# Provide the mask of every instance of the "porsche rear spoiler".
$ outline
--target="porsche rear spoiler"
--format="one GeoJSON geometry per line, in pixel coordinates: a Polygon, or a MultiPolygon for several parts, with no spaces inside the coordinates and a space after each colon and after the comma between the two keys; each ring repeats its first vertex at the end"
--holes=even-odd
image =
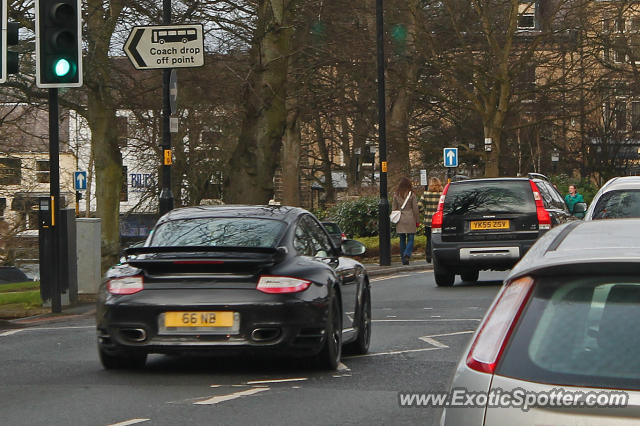
{"type": "Polygon", "coordinates": [[[125,254],[128,263],[133,265],[168,264],[192,265],[203,264],[230,264],[245,263],[263,264],[268,263],[275,264],[281,262],[289,252],[286,247],[269,248],[261,247],[236,247],[180,246],[164,246],[162,247],[135,247],[126,249],[125,254]],[[155,255],[161,255],[157,257],[151,257],[135,258],[139,255],[155,255]],[[168,254],[176,254],[176,256],[165,256],[168,254]]]}

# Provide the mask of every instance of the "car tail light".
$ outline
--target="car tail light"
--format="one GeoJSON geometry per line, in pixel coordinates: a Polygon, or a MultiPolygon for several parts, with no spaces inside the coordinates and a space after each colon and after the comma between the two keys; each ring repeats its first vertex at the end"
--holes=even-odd
{"type": "Polygon", "coordinates": [[[531,277],[527,276],[507,284],[485,320],[472,345],[466,360],[467,366],[476,371],[492,374],[500,358],[513,329],[528,299],[535,282],[531,277]]]}
{"type": "Polygon", "coordinates": [[[534,182],[530,180],[531,189],[532,189],[534,197],[536,207],[537,217],[539,225],[539,229],[545,229],[547,230],[551,228],[551,220],[550,216],[548,212],[544,207],[543,201],[537,186],[534,182]]]}
{"type": "Polygon", "coordinates": [[[347,238],[345,234],[346,233],[341,233],[341,237],[342,241],[348,240],[347,239],[347,238]]]}
{"type": "Polygon", "coordinates": [[[445,187],[440,197],[436,213],[432,216],[431,225],[431,233],[441,233],[442,223],[443,225],[443,213],[445,197],[449,188],[450,184],[448,183],[445,187]]]}
{"type": "Polygon", "coordinates": [[[280,276],[272,276],[262,275],[259,279],[257,287],[257,290],[267,293],[292,293],[306,290],[310,285],[312,281],[292,277],[280,276]]]}
{"type": "Polygon", "coordinates": [[[115,278],[108,281],[107,286],[108,291],[112,294],[123,295],[133,294],[138,292],[144,289],[142,276],[127,276],[129,277],[115,278]]]}

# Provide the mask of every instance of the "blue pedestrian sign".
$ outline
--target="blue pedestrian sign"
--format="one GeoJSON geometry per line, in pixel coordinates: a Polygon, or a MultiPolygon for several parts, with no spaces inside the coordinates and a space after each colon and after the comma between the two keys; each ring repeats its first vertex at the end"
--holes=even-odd
{"type": "Polygon", "coordinates": [[[74,174],[74,185],[75,191],[79,191],[86,190],[87,188],[87,172],[85,171],[75,171],[74,174]]]}
{"type": "Polygon", "coordinates": [[[444,166],[447,167],[457,167],[458,165],[458,148],[444,148],[444,166]]]}

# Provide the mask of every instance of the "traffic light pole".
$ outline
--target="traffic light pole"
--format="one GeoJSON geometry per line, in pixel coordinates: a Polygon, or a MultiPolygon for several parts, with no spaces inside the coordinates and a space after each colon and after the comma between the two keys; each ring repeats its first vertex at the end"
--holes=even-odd
{"type": "Polygon", "coordinates": [[[60,289],[60,238],[61,240],[59,221],[61,217],[59,213],[60,188],[59,167],[59,121],[58,88],[49,88],[49,150],[50,172],[50,194],[52,218],[51,229],[51,243],[49,247],[49,253],[51,261],[51,305],[53,313],[60,313],[62,308],[60,289]]]}
{"type": "Polygon", "coordinates": [[[383,22],[383,0],[376,0],[377,70],[378,88],[379,144],[380,178],[379,225],[379,252],[380,258],[379,262],[381,266],[387,266],[391,264],[390,233],[389,204],[387,190],[387,166],[386,123],[385,86],[383,22]]]}
{"type": "MultiPolygon", "coordinates": [[[[171,188],[171,144],[170,121],[171,110],[170,103],[170,79],[171,69],[163,69],[162,88],[163,110],[162,121],[162,141],[161,145],[162,149],[162,187],[159,200],[159,212],[161,216],[173,209],[174,204],[174,200],[171,188]]],[[[163,24],[167,25],[171,23],[171,0],[163,0],[163,24]]]]}

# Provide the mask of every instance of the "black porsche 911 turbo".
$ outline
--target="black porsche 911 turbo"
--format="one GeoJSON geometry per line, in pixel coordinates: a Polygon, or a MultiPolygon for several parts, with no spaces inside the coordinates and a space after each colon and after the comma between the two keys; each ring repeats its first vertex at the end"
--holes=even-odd
{"type": "Polygon", "coordinates": [[[128,249],[122,263],[109,269],[99,290],[97,302],[97,327],[99,355],[104,368],[143,368],[148,353],[215,353],[256,352],[313,357],[318,364],[329,369],[336,369],[340,361],[343,343],[350,352],[362,354],[368,351],[371,332],[371,302],[368,276],[362,264],[346,257],[364,254],[365,246],[354,240],[343,241],[340,247],[336,247],[318,220],[305,209],[280,206],[203,206],[176,209],[160,218],[143,246],[128,249]]]}

